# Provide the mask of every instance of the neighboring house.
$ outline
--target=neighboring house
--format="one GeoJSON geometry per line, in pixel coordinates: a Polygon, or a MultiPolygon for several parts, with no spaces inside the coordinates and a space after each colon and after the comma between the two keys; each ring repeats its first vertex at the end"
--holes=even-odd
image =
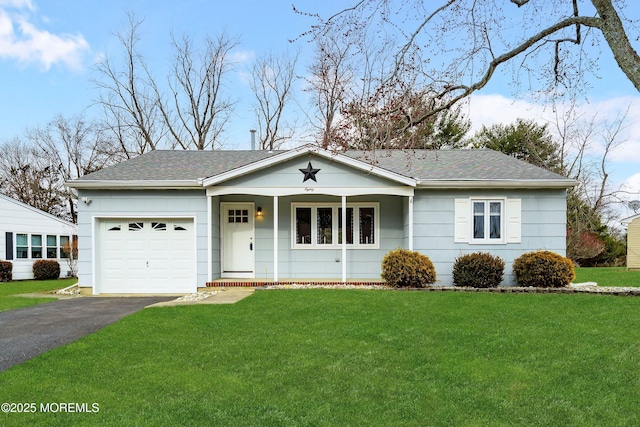
{"type": "Polygon", "coordinates": [[[93,293],[187,293],[223,277],[278,282],[328,280],[339,282],[380,280],[382,258],[388,251],[398,248],[414,249],[428,255],[435,265],[439,285],[451,285],[452,264],[459,255],[479,251],[490,251],[506,261],[505,285],[513,285],[512,261],[524,252],[543,249],[566,254],[566,190],[576,182],[492,150],[393,151],[333,153],[310,145],[286,151],[154,151],[67,183],[85,203],[79,203],[79,286],[91,288],[93,293]]]}
{"type": "Polygon", "coordinates": [[[75,224],[63,220],[57,217],[6,196],[0,194],[0,259],[11,261],[13,265],[13,280],[33,279],[32,265],[34,261],[41,259],[50,259],[59,261],[61,272],[61,277],[66,277],[70,273],[69,253],[63,249],[77,234],[77,228],[75,224]]]}
{"type": "Polygon", "coordinates": [[[640,214],[625,218],[622,223],[627,225],[627,270],[640,270],[640,214]]]}

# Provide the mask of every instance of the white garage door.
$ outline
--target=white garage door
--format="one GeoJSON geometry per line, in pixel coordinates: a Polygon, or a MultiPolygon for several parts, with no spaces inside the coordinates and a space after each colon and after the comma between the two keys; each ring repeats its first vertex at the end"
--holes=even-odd
{"type": "Polygon", "coordinates": [[[185,219],[106,219],[99,222],[100,232],[98,257],[99,269],[98,277],[99,285],[97,289],[99,293],[138,293],[142,294],[177,293],[191,293],[197,290],[195,267],[195,241],[193,220],[185,219]]]}

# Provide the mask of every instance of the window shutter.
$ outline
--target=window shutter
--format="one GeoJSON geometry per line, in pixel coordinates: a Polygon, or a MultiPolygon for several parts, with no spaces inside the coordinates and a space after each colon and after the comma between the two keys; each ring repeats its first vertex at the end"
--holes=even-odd
{"type": "Polygon", "coordinates": [[[13,252],[13,233],[11,232],[6,232],[5,237],[6,237],[5,242],[5,249],[6,247],[5,258],[7,260],[12,260],[14,259],[13,252]]]}
{"type": "Polygon", "coordinates": [[[470,203],[469,199],[455,199],[455,220],[454,243],[469,243],[470,203]]]}
{"type": "Polygon", "coordinates": [[[507,222],[506,224],[507,228],[506,243],[521,243],[521,199],[507,199],[506,204],[507,204],[506,208],[507,222]]]}

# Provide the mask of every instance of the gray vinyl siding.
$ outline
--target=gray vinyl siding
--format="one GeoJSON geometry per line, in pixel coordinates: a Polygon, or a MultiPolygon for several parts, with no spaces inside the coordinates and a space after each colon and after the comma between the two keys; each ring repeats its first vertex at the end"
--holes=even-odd
{"type": "Polygon", "coordinates": [[[505,276],[502,285],[515,285],[512,269],[512,262],[523,253],[536,250],[547,250],[566,255],[566,207],[565,190],[502,190],[426,191],[417,191],[414,200],[414,249],[429,256],[436,269],[438,285],[452,285],[452,269],[454,261],[458,256],[479,251],[492,253],[501,257],[505,262],[505,276]],[[497,197],[518,198],[522,200],[521,223],[521,243],[483,245],[463,243],[454,243],[454,199],[468,197],[497,197]]]}
{"type": "Polygon", "coordinates": [[[196,270],[197,286],[202,287],[206,286],[208,265],[207,252],[207,201],[204,190],[169,190],[153,191],[79,190],[79,201],[84,197],[91,198],[91,203],[80,207],[78,217],[79,252],[78,256],[79,286],[84,287],[93,287],[95,283],[92,273],[93,269],[91,263],[94,250],[92,236],[93,218],[120,216],[124,218],[139,216],[152,217],[156,215],[160,217],[195,217],[196,245],[196,270]]]}

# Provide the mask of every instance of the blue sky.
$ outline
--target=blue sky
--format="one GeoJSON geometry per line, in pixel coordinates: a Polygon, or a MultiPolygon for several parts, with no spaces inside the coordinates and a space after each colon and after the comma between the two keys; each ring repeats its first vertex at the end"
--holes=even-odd
{"type": "MultiPolygon", "coordinates": [[[[0,0],[0,143],[22,134],[26,128],[45,125],[59,113],[68,118],[86,110],[92,115],[97,109],[90,107],[99,94],[91,81],[93,76],[92,65],[104,54],[117,55],[120,47],[112,34],[126,27],[126,12],[132,12],[143,19],[141,50],[160,77],[169,60],[170,33],[187,34],[195,40],[226,30],[230,35],[239,35],[241,43],[233,53],[239,64],[232,80],[230,90],[239,101],[226,133],[226,148],[249,149],[249,129],[256,127],[250,106],[251,94],[244,74],[255,57],[272,51],[276,53],[292,48],[301,50],[300,75],[311,53],[311,46],[303,39],[292,45],[289,41],[308,29],[313,20],[293,13],[292,2],[301,9],[326,15],[348,2],[323,2],[307,0],[236,0],[232,1],[192,0],[185,1],[141,0],[0,0]]],[[[581,105],[585,115],[598,113],[600,119],[613,117],[631,105],[625,143],[612,156],[614,182],[640,192],[640,96],[619,69],[609,53],[600,58],[600,79],[592,81],[594,88],[589,93],[589,102],[581,105]]],[[[549,109],[535,103],[513,99],[507,76],[499,74],[489,85],[473,97],[462,109],[471,118],[474,129],[497,123],[509,123],[520,117],[544,121],[549,119],[549,109]]],[[[629,18],[640,18],[640,5],[630,0],[626,13],[629,18]]],[[[640,199],[640,194],[631,198],[640,199]]]]}

